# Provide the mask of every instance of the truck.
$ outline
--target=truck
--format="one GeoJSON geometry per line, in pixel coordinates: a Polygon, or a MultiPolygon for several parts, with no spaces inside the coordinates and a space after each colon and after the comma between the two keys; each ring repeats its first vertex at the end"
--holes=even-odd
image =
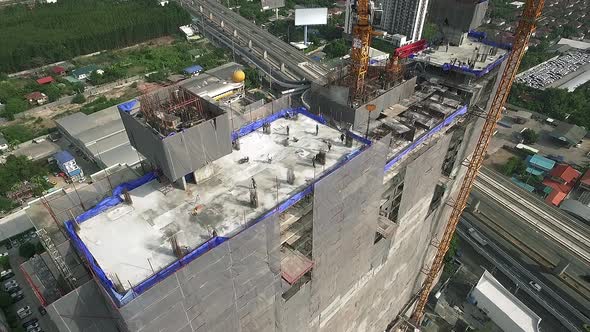
{"type": "Polygon", "coordinates": [[[476,240],[477,242],[483,246],[485,246],[489,243],[473,228],[469,228],[468,231],[472,238],[476,240]]]}

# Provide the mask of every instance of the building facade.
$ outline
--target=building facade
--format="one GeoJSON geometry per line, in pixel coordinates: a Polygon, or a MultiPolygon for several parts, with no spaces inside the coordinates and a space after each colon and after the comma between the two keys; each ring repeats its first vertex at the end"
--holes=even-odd
{"type": "Polygon", "coordinates": [[[417,41],[421,39],[425,19],[429,2],[428,0],[385,0],[381,1],[382,11],[379,28],[389,33],[387,34],[398,34],[406,36],[407,42],[409,43],[417,41]]]}

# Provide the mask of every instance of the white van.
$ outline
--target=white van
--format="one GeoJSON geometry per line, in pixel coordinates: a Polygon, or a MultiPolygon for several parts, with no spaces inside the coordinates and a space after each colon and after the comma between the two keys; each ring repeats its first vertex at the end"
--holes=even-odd
{"type": "Polygon", "coordinates": [[[30,306],[26,306],[21,308],[17,311],[17,314],[20,319],[21,319],[25,318],[32,314],[32,312],[30,306]]]}

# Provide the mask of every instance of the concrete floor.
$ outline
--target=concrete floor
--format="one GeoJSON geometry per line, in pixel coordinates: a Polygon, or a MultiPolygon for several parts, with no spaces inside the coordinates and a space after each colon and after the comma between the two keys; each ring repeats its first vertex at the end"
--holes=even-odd
{"type": "Polygon", "coordinates": [[[107,275],[116,274],[124,286],[138,283],[176,260],[169,241],[170,237],[175,235],[180,245],[192,250],[211,238],[213,229],[221,236],[230,236],[245,227],[246,222],[253,220],[305,187],[353,151],[362,146],[357,142],[351,147],[346,147],[340,140],[340,132],[319,124],[319,135],[315,135],[316,121],[301,115],[296,120],[279,119],[273,122],[271,135],[263,134],[261,129],[240,138],[240,149],[210,164],[214,174],[198,184],[189,184],[186,191],[177,189],[164,190],[159,182],[155,180],[131,191],[132,205],[120,204],[80,224],[79,235],[107,275]],[[313,167],[312,157],[321,150],[327,151],[327,142],[331,142],[331,149],[326,155],[326,164],[313,167]],[[253,177],[256,182],[259,207],[254,209],[250,204],[250,191],[253,177]],[[287,168],[293,168],[295,175],[294,185],[286,182],[287,168]],[[241,164],[237,161],[248,156],[249,162],[241,164]],[[290,129],[290,135],[285,134],[287,125],[290,129]],[[285,139],[289,139],[288,147],[283,144],[285,139]]]}

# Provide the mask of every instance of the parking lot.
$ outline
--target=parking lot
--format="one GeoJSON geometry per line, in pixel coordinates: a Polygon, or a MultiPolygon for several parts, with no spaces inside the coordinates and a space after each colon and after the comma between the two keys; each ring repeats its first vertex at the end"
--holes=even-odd
{"type": "Polygon", "coordinates": [[[590,62],[590,52],[579,51],[577,52],[572,52],[556,58],[547,61],[518,75],[516,81],[517,83],[521,83],[533,88],[542,89],[549,86],[570,74],[575,72],[590,62]]]}
{"type": "MultiPolygon", "coordinates": [[[[9,245],[9,249],[4,246],[0,247],[0,252],[7,252],[9,256],[9,260],[14,276],[2,282],[2,291],[7,281],[15,281],[22,290],[24,297],[13,305],[13,312],[17,312],[21,308],[28,306],[31,308],[31,315],[18,321],[21,328],[23,323],[34,318],[38,319],[38,324],[42,331],[49,332],[57,332],[58,330],[49,317],[40,313],[41,304],[20,268],[20,264],[24,262],[23,258],[19,256],[19,246],[26,241],[16,241],[12,240],[13,245],[9,245]]],[[[37,238],[29,237],[29,241],[33,243],[37,242],[37,238]]]]}

